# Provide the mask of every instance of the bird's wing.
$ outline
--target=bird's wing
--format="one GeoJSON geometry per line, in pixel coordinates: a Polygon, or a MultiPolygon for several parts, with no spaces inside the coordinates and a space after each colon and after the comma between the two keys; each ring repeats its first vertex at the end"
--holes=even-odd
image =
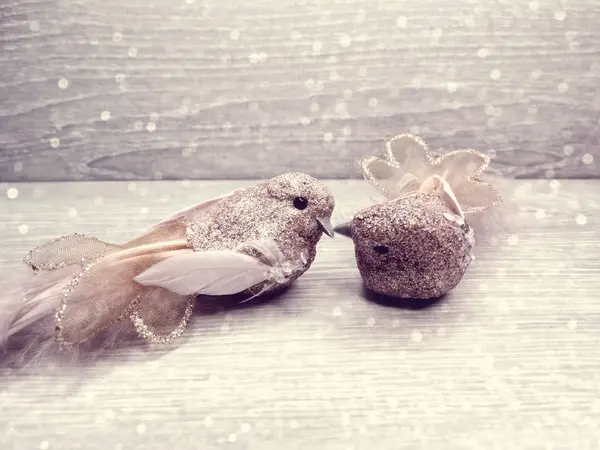
{"type": "Polygon", "coordinates": [[[220,250],[216,251],[186,252],[164,260],[150,267],[135,278],[136,283],[146,286],[157,286],[181,295],[199,294],[204,295],[230,295],[242,292],[270,278],[271,266],[263,263],[257,258],[231,250],[220,250]]]}

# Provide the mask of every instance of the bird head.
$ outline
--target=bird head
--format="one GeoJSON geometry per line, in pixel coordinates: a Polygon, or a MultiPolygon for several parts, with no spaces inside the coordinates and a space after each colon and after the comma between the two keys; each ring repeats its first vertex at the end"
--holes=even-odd
{"type": "Polygon", "coordinates": [[[335,204],[333,196],[325,185],[311,176],[303,173],[292,172],[277,176],[265,182],[263,188],[273,203],[272,213],[281,217],[290,230],[297,233],[302,237],[317,242],[323,233],[333,238],[334,232],[331,223],[331,217],[335,204]]]}

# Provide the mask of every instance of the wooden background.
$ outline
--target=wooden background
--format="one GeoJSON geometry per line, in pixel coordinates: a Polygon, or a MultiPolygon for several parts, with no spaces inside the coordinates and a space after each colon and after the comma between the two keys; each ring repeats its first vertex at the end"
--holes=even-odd
{"type": "Polygon", "coordinates": [[[422,0],[414,1],[323,0],[257,0],[5,0],[0,7],[0,181],[150,179],[213,179],[262,178],[290,170],[305,171],[322,178],[356,177],[355,159],[381,149],[384,138],[407,130],[420,135],[435,148],[472,147],[495,154],[494,170],[515,177],[598,177],[600,153],[600,0],[422,0]]]}

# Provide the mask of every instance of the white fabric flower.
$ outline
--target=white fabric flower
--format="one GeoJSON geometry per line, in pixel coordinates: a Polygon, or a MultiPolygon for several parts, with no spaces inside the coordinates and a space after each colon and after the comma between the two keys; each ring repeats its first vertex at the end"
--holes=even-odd
{"type": "Polygon", "coordinates": [[[490,158],[482,153],[469,149],[452,151],[443,155],[432,155],[426,145],[420,138],[407,134],[403,134],[386,141],[385,158],[371,157],[360,162],[365,176],[370,181],[390,199],[398,198],[416,192],[432,192],[438,189],[446,189],[458,203],[462,212],[467,213],[481,211],[501,204],[502,200],[499,193],[486,182],[479,180],[480,175],[489,167],[490,158]]]}

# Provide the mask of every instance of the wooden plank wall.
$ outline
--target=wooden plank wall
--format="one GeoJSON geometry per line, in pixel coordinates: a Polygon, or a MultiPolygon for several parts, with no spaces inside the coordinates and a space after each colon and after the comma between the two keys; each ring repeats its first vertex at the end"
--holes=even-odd
{"type": "Polygon", "coordinates": [[[383,1],[361,0],[257,0],[6,0],[0,6],[0,181],[151,179],[222,179],[261,178],[290,170],[301,170],[323,178],[357,177],[355,159],[380,150],[384,138],[406,130],[420,135],[435,148],[472,147],[495,154],[494,171],[517,177],[595,178],[600,176],[600,0],[427,0],[383,1]]]}

